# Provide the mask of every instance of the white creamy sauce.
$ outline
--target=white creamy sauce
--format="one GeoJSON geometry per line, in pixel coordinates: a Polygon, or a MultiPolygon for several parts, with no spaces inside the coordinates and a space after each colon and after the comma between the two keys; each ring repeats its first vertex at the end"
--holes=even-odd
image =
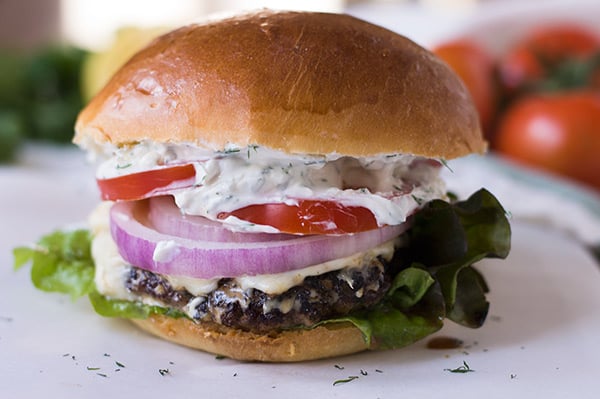
{"type": "Polygon", "coordinates": [[[153,253],[153,261],[160,263],[163,262],[169,262],[175,258],[179,254],[180,250],[176,242],[172,240],[167,240],[165,241],[159,241],[157,244],[153,253]]]}
{"type": "MultiPolygon", "coordinates": [[[[234,145],[217,152],[185,144],[166,144],[142,142],[134,145],[111,149],[111,155],[99,167],[97,176],[100,180],[177,164],[193,163],[196,170],[196,184],[191,187],[172,191],[177,205],[186,214],[203,216],[216,221],[220,213],[229,212],[254,204],[277,203],[296,204],[298,200],[303,198],[335,201],[347,206],[362,206],[372,211],[380,226],[401,224],[420,204],[446,195],[445,186],[439,175],[439,166],[434,166],[423,158],[407,155],[394,154],[360,158],[353,158],[333,154],[326,156],[291,155],[258,146],[238,147],[234,145]]],[[[230,217],[222,221],[231,230],[274,232],[271,226],[259,226],[245,222],[234,217],[230,217]]]]}
{"type": "Polygon", "coordinates": [[[283,293],[293,286],[301,284],[307,276],[317,276],[332,271],[344,268],[349,269],[360,267],[368,263],[379,255],[387,261],[391,260],[395,249],[396,240],[391,240],[383,244],[370,250],[352,255],[347,257],[326,262],[305,268],[281,273],[266,275],[237,277],[236,282],[243,290],[255,288],[268,293],[283,293]]]}

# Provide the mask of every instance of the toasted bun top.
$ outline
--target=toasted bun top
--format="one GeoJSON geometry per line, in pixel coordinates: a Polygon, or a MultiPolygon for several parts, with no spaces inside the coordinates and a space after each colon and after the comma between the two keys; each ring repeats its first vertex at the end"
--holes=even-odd
{"type": "Polygon", "coordinates": [[[79,115],[74,142],[80,143],[90,140],[118,145],[146,140],[161,142],[185,142],[216,150],[232,145],[259,145],[290,153],[309,154],[338,154],[356,156],[402,153],[450,159],[470,153],[484,151],[486,146],[481,134],[476,110],[464,85],[448,67],[429,52],[402,36],[347,15],[266,11],[212,23],[184,27],[160,37],[138,53],[123,67],[79,115]]]}

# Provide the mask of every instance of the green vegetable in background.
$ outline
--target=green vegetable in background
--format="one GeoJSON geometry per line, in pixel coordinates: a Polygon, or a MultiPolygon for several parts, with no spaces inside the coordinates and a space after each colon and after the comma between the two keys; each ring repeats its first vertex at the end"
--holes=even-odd
{"type": "Polygon", "coordinates": [[[24,124],[19,112],[9,109],[4,109],[0,108],[0,162],[9,161],[13,159],[16,149],[19,145],[24,134],[24,124]]]}
{"type": "Polygon", "coordinates": [[[25,60],[13,52],[3,51],[0,54],[0,162],[4,162],[12,160],[16,149],[25,135],[25,130],[23,110],[25,108],[24,77],[25,60]]]}
{"type": "Polygon", "coordinates": [[[71,46],[57,46],[42,49],[30,54],[25,54],[8,50],[0,50],[0,162],[11,160],[20,143],[26,139],[32,139],[63,143],[70,142],[76,117],[84,104],[81,93],[81,67],[87,52],[71,46]]]}
{"type": "Polygon", "coordinates": [[[37,139],[58,142],[70,142],[76,117],[83,106],[80,84],[81,76],[81,66],[86,55],[85,51],[72,47],[55,47],[36,54],[30,58],[25,73],[25,79],[27,83],[26,96],[29,102],[27,110],[30,136],[37,139]]]}
{"type": "MultiPolygon", "coordinates": [[[[351,322],[362,331],[366,342],[376,348],[396,348],[408,345],[441,329],[444,317],[467,327],[480,327],[484,322],[489,306],[485,296],[488,288],[482,276],[471,264],[485,258],[505,258],[510,250],[510,226],[504,210],[493,195],[482,189],[471,196],[468,200],[449,203],[439,200],[430,201],[414,218],[414,227],[407,233],[408,245],[397,251],[391,265],[395,274],[392,284],[383,301],[373,308],[321,323],[351,322]]],[[[93,280],[94,267],[90,252],[91,236],[85,229],[71,232],[55,232],[43,238],[33,247],[14,248],[15,268],[19,269],[28,263],[32,264],[31,275],[34,285],[41,290],[70,294],[73,298],[88,295],[96,312],[104,316],[131,318],[145,318],[152,314],[163,314],[173,317],[187,317],[181,311],[131,301],[108,299],[97,292],[93,280]]]]}

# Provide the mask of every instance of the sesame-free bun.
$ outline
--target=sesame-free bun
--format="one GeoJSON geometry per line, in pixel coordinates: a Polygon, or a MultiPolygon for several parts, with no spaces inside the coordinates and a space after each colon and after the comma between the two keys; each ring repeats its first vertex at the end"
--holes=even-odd
{"type": "Polygon", "coordinates": [[[184,27],[156,39],[124,65],[80,114],[76,124],[75,142],[85,146],[88,142],[121,145],[146,140],[158,142],[184,142],[219,151],[228,146],[260,145],[285,152],[300,154],[338,154],[356,156],[402,153],[449,159],[475,152],[484,152],[486,145],[481,134],[476,110],[464,85],[448,66],[426,50],[398,34],[347,15],[316,13],[263,11],[220,21],[184,27]]]}
{"type": "Polygon", "coordinates": [[[137,326],[146,331],[163,339],[182,345],[238,360],[268,362],[295,362],[334,357],[355,353],[369,349],[360,331],[349,323],[326,324],[309,330],[301,329],[276,332],[269,334],[258,334],[234,329],[214,323],[196,323],[184,318],[174,318],[158,315],[153,315],[146,319],[131,319],[137,326]]]}

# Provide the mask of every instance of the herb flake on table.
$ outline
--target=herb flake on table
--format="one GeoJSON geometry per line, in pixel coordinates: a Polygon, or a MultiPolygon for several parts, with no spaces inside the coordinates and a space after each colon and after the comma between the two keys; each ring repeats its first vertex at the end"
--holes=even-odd
{"type": "Polygon", "coordinates": [[[168,369],[159,369],[158,371],[161,376],[165,376],[170,374],[170,370],[168,369]]]}
{"type": "Polygon", "coordinates": [[[344,379],[340,379],[333,382],[333,386],[350,382],[355,380],[359,378],[359,376],[348,376],[348,377],[344,379]]]}
{"type": "Polygon", "coordinates": [[[463,361],[463,365],[453,369],[444,369],[444,371],[448,371],[452,373],[466,373],[473,372],[476,370],[471,369],[469,365],[465,362],[467,361],[463,361]]]}

